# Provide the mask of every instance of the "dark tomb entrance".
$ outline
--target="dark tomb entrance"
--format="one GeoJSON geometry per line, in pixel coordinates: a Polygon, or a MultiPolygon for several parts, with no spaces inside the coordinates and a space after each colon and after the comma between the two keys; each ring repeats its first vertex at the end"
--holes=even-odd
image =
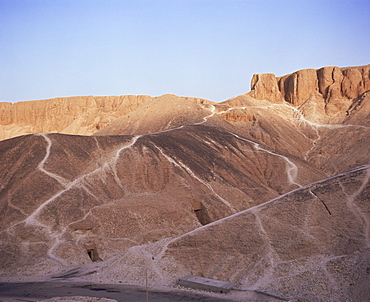
{"type": "Polygon", "coordinates": [[[101,260],[101,259],[98,254],[97,250],[94,248],[90,248],[92,249],[87,249],[87,253],[92,262],[102,261],[101,260]]]}
{"type": "Polygon", "coordinates": [[[194,211],[195,214],[199,222],[203,225],[205,225],[211,222],[212,222],[208,214],[208,212],[203,203],[198,201],[199,202],[193,203],[194,211]]]}

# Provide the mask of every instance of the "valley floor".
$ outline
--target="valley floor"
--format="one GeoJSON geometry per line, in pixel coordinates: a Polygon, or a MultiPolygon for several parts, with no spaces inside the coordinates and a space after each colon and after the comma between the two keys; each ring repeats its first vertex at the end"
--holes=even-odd
{"type": "MultiPolygon", "coordinates": [[[[21,301],[40,301],[57,297],[79,297],[78,299],[72,298],[66,301],[104,301],[98,298],[106,298],[118,301],[143,302],[147,301],[156,302],[174,302],[179,301],[183,302],[192,301],[206,302],[251,301],[259,302],[260,301],[283,301],[262,293],[252,292],[243,292],[233,291],[227,294],[215,294],[177,288],[166,289],[162,288],[150,289],[148,293],[148,300],[146,300],[146,292],[145,288],[125,285],[113,284],[94,284],[83,282],[69,282],[57,280],[58,281],[40,282],[8,283],[0,283],[0,302],[21,301]],[[91,300],[92,296],[99,299],[91,300]]],[[[52,301],[59,301],[59,299],[55,299],[52,301]]]]}

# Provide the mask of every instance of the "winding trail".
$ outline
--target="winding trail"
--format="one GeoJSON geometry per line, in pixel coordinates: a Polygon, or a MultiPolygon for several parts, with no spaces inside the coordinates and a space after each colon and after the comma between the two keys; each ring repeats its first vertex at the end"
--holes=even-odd
{"type": "MultiPolygon", "coordinates": [[[[267,204],[284,201],[283,196],[292,193],[289,192],[276,198],[238,213],[221,219],[196,229],[164,243],[161,250],[156,257],[166,260],[171,258],[172,253],[168,258],[166,254],[169,249],[170,244],[190,235],[199,233],[206,229],[212,230],[212,227],[239,215],[245,215],[245,213],[252,213],[256,218],[256,224],[260,231],[261,236],[264,240],[267,251],[262,259],[269,262],[263,273],[259,273],[259,277],[252,283],[246,282],[245,289],[250,290],[254,290],[268,287],[273,282],[281,282],[296,277],[299,279],[305,274],[317,274],[318,271],[324,272],[329,282],[333,288],[341,288],[342,284],[337,281],[338,276],[334,275],[339,271],[332,269],[337,260],[344,259],[349,259],[358,252],[366,253],[362,247],[354,251],[348,250],[348,253],[342,251],[342,254],[328,253],[325,248],[318,252],[290,260],[282,260],[271,242],[271,233],[265,232],[264,223],[258,215],[265,209],[267,204]],[[291,272],[287,273],[285,267],[293,267],[291,272]],[[327,267],[331,268],[330,272],[327,267]]],[[[361,197],[362,203],[365,209],[361,209],[360,205],[355,203],[357,197],[361,194],[366,194],[370,179],[370,164],[356,168],[359,171],[364,171],[363,175],[360,179],[360,183],[355,182],[357,188],[350,194],[346,193],[346,188],[341,181],[341,176],[349,172],[344,172],[295,190],[308,190],[314,198],[320,198],[310,191],[315,187],[315,185],[334,180],[333,183],[338,182],[345,196],[342,201],[347,207],[348,211],[344,210],[343,214],[351,212],[356,216],[356,221],[364,222],[358,232],[365,231],[362,234],[365,240],[365,249],[370,248],[370,223],[369,214],[366,212],[366,198],[361,197]]],[[[310,234],[310,229],[305,234],[315,240],[314,236],[310,234]]],[[[337,228],[337,224],[332,222],[333,231],[337,228]]],[[[188,254],[188,251],[179,250],[179,253],[188,254]]],[[[334,216],[332,219],[341,220],[340,216],[334,216]]],[[[173,249],[181,249],[176,244],[173,249]]],[[[358,269],[363,264],[356,263],[358,269]]],[[[253,266],[258,266],[258,263],[254,261],[253,266]]],[[[316,224],[311,224],[311,228],[316,227],[316,224]]],[[[291,227],[297,227],[293,223],[291,227]]],[[[266,222],[268,217],[264,216],[266,222]]],[[[305,215],[310,215],[306,211],[305,215]]],[[[305,231],[308,226],[304,226],[305,231]]],[[[349,189],[353,188],[350,184],[349,189]]],[[[284,222],[288,224],[289,220],[284,222]]],[[[332,202],[336,202],[335,198],[332,202]]],[[[204,238],[200,235],[199,238],[204,238]]]]}
{"type": "MultiPolygon", "coordinates": [[[[137,135],[133,137],[130,143],[117,150],[114,156],[96,169],[86,174],[81,175],[72,181],[70,181],[54,173],[47,171],[44,167],[50,156],[52,144],[51,140],[46,133],[35,134],[43,137],[47,143],[45,156],[39,164],[38,169],[60,183],[64,188],[45,201],[33,212],[29,216],[13,225],[3,231],[9,231],[9,228],[12,228],[24,222],[29,225],[35,225],[44,227],[50,230],[50,228],[39,221],[37,219],[38,214],[49,204],[66,192],[72,188],[78,186],[86,188],[83,184],[85,178],[98,172],[106,169],[110,169],[113,171],[114,179],[121,189],[125,189],[122,185],[117,173],[117,163],[122,152],[134,146],[139,139],[144,136],[155,134],[163,133],[183,128],[185,125],[153,133],[144,135],[137,135]]],[[[173,160],[172,161],[173,163],[187,170],[187,172],[205,185],[224,203],[230,205],[227,201],[217,194],[211,186],[205,183],[197,177],[195,176],[194,172],[190,170],[190,168],[185,166],[184,164],[180,165],[173,160]]],[[[204,117],[202,121],[196,124],[201,124],[207,121],[209,117],[214,115],[215,108],[212,104],[212,113],[208,116],[204,117]]],[[[168,160],[169,157],[165,155],[168,160]]],[[[87,192],[91,195],[91,192],[87,192]]]]}
{"type": "Polygon", "coordinates": [[[166,159],[171,163],[178,167],[183,169],[187,171],[189,175],[190,175],[199,182],[203,184],[205,186],[220,200],[228,207],[229,207],[232,213],[237,213],[236,209],[226,200],[216,193],[213,188],[210,184],[205,182],[197,176],[194,173],[190,168],[180,161],[176,161],[172,158],[170,156],[166,155],[162,149],[157,146],[155,146],[166,159]]]}
{"type": "Polygon", "coordinates": [[[209,118],[213,117],[216,113],[216,107],[213,105],[209,105],[211,108],[211,114],[207,116],[203,117],[203,121],[193,124],[195,125],[199,125],[204,123],[208,121],[209,118]]]}
{"type": "Polygon", "coordinates": [[[296,182],[296,180],[298,173],[298,167],[289,159],[287,157],[277,153],[268,150],[264,148],[259,144],[251,140],[238,136],[237,134],[231,133],[233,136],[240,140],[242,140],[248,142],[254,146],[255,150],[260,151],[262,151],[272,155],[275,156],[282,158],[286,163],[286,171],[288,179],[288,182],[293,185],[297,185],[299,187],[303,186],[302,185],[296,182]]]}
{"type": "MultiPolygon", "coordinates": [[[[114,179],[121,189],[125,190],[117,174],[117,163],[119,158],[124,151],[134,146],[139,139],[144,136],[163,133],[180,129],[186,126],[184,125],[177,127],[149,134],[133,136],[131,142],[116,151],[114,156],[96,169],[86,174],[80,176],[73,181],[69,181],[61,176],[46,170],[44,167],[50,155],[52,146],[52,142],[46,133],[36,134],[44,138],[47,144],[45,156],[39,164],[38,169],[57,181],[63,186],[63,190],[61,190],[44,202],[32,213],[25,219],[10,227],[13,227],[23,222],[44,226],[37,219],[38,214],[49,204],[64,193],[76,186],[81,186],[86,188],[83,184],[84,179],[89,176],[102,170],[109,169],[113,171],[114,179]]],[[[264,148],[258,143],[240,136],[234,133],[228,132],[239,140],[242,140],[252,144],[255,150],[265,152],[271,155],[279,157],[285,161],[287,177],[290,184],[300,187],[302,186],[296,181],[298,173],[298,167],[288,158],[280,154],[264,148]]],[[[163,156],[173,164],[183,169],[196,180],[205,186],[223,203],[230,208],[233,213],[236,213],[236,209],[225,199],[215,192],[211,185],[205,182],[201,179],[187,166],[183,162],[178,162],[164,153],[164,150],[156,146],[163,156]]],[[[298,109],[285,104],[274,104],[267,106],[255,107],[260,109],[275,107],[277,106],[286,108],[291,110],[299,116],[299,120],[314,127],[325,127],[333,129],[345,127],[349,127],[351,125],[324,125],[313,123],[304,118],[298,109]]],[[[216,114],[218,115],[236,109],[246,109],[252,106],[235,107],[231,107],[226,110],[217,112],[215,105],[206,105],[202,107],[210,110],[210,114],[203,117],[203,120],[193,124],[200,125],[205,123],[216,114]]],[[[92,195],[90,191],[88,193],[92,195]]]]}
{"type": "Polygon", "coordinates": [[[358,190],[352,194],[347,194],[345,188],[341,182],[340,181],[340,186],[347,197],[346,203],[348,208],[358,217],[363,221],[364,225],[366,245],[370,248],[370,223],[368,215],[361,209],[359,205],[356,205],[355,200],[364,190],[370,181],[370,169],[366,170],[366,175],[363,180],[362,184],[358,190]]]}
{"type": "MultiPolygon", "coordinates": [[[[288,179],[288,182],[293,185],[298,185],[296,186],[301,187],[301,184],[297,183],[296,180],[298,173],[298,167],[289,159],[285,156],[282,155],[278,153],[273,152],[264,148],[258,143],[254,141],[241,137],[235,133],[229,132],[232,135],[238,139],[241,140],[245,141],[253,145],[253,146],[256,151],[262,151],[274,156],[276,156],[282,158],[286,163],[286,171],[288,179]]],[[[207,121],[208,119],[216,114],[222,114],[235,109],[244,109],[248,108],[247,106],[241,107],[232,107],[227,109],[227,110],[216,113],[215,107],[213,106],[212,110],[212,114],[208,116],[204,119],[203,123],[207,121]]]]}
{"type": "MultiPolygon", "coordinates": [[[[291,114],[293,121],[297,121],[299,126],[303,124],[310,126],[312,130],[315,130],[316,138],[314,139],[307,137],[307,135],[300,130],[294,122],[293,124],[298,132],[305,137],[311,142],[312,146],[305,154],[303,158],[306,160],[308,159],[309,155],[314,149],[318,141],[322,139],[319,130],[321,128],[332,130],[344,128],[357,128],[370,129],[370,127],[366,126],[350,124],[322,124],[313,122],[307,119],[299,109],[288,104],[268,104],[270,105],[254,106],[247,106],[231,107],[226,110],[218,112],[218,114],[222,114],[234,110],[244,110],[253,108],[256,109],[265,109],[265,110],[278,108],[287,109],[291,112],[291,114]]],[[[281,116],[286,119],[285,115],[281,116]]]]}
{"type": "Polygon", "coordinates": [[[317,144],[322,138],[320,134],[320,130],[323,129],[332,130],[348,128],[355,128],[370,129],[370,127],[360,125],[348,124],[322,124],[313,122],[307,119],[299,109],[290,105],[284,104],[272,104],[271,107],[279,107],[283,106],[291,110],[292,114],[293,120],[298,121],[298,127],[294,124],[293,124],[296,128],[298,132],[304,136],[310,141],[312,145],[310,149],[306,152],[303,158],[307,161],[310,155],[315,148],[317,144]],[[315,139],[312,139],[306,136],[307,135],[298,128],[302,123],[311,127],[311,129],[315,131],[316,137],[315,139]]]}
{"type": "MultiPolygon", "coordinates": [[[[94,196],[86,187],[83,182],[88,177],[101,171],[108,170],[112,171],[116,183],[123,191],[125,189],[121,182],[117,172],[117,164],[119,159],[123,152],[133,147],[139,139],[145,136],[163,133],[181,129],[187,125],[184,125],[164,130],[149,134],[132,136],[131,142],[116,150],[112,157],[103,163],[96,169],[86,174],[81,175],[72,181],[70,181],[61,176],[46,170],[45,166],[50,156],[52,146],[52,142],[47,133],[35,134],[43,137],[47,143],[45,156],[38,165],[39,170],[55,180],[63,186],[61,190],[45,201],[33,212],[25,219],[9,227],[6,231],[24,222],[30,224],[46,228],[51,233],[50,227],[43,224],[37,219],[38,215],[44,208],[70,189],[76,187],[81,187],[91,195],[94,196]]],[[[330,129],[335,129],[347,127],[356,127],[369,128],[369,127],[350,125],[330,125],[314,123],[306,119],[301,112],[297,108],[284,104],[273,104],[266,106],[253,106],[231,107],[226,110],[217,112],[216,106],[212,105],[201,106],[210,111],[210,114],[203,117],[200,121],[192,125],[200,125],[205,123],[214,116],[226,113],[232,110],[239,109],[244,110],[250,108],[266,109],[279,107],[285,109],[291,110],[293,118],[301,123],[305,123],[315,129],[317,136],[315,140],[310,139],[313,143],[312,148],[306,153],[305,158],[307,158],[309,154],[314,148],[315,143],[321,138],[318,129],[322,127],[330,129]]],[[[233,133],[228,132],[237,139],[251,144],[256,151],[266,153],[280,158],[285,162],[287,179],[289,184],[299,187],[303,187],[297,180],[299,171],[297,165],[287,157],[283,155],[265,148],[261,144],[233,133]]],[[[165,153],[165,150],[156,145],[155,146],[161,154],[171,163],[187,172],[190,176],[210,190],[214,196],[230,209],[231,213],[237,213],[237,210],[233,207],[231,203],[218,194],[210,184],[204,181],[199,177],[186,165],[183,162],[176,160],[165,153]]],[[[355,207],[352,209],[362,216],[361,212],[355,207]]],[[[367,234],[368,241],[370,241],[370,234],[367,234]]],[[[100,149],[97,139],[95,138],[97,144],[100,149]]],[[[56,243],[59,238],[55,237],[56,243]]],[[[366,222],[369,227],[369,221],[366,222]]]]}
{"type": "Polygon", "coordinates": [[[66,186],[68,185],[69,181],[66,179],[58,175],[48,171],[44,169],[44,166],[50,155],[51,145],[52,147],[52,142],[50,138],[44,133],[40,133],[42,134],[35,134],[42,136],[45,140],[47,144],[46,152],[45,156],[41,162],[39,163],[38,168],[39,170],[53,178],[58,181],[61,185],[66,186]]]}

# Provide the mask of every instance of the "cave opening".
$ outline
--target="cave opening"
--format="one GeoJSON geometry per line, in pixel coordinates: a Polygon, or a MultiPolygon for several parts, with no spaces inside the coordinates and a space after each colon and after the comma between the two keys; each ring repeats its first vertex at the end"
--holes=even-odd
{"type": "Polygon", "coordinates": [[[96,249],[92,248],[93,249],[87,249],[87,253],[92,262],[102,261],[101,260],[101,258],[100,258],[96,249]]]}
{"type": "Polygon", "coordinates": [[[200,206],[196,209],[194,209],[194,212],[199,222],[203,225],[210,224],[208,223],[212,222],[208,214],[208,212],[207,210],[202,203],[199,203],[200,206]]]}

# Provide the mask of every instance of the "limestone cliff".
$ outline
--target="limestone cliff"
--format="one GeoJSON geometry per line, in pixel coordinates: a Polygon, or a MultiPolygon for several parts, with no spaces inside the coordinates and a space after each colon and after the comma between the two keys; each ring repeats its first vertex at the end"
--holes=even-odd
{"type": "MultiPolygon", "coordinates": [[[[51,132],[80,135],[90,135],[102,129],[118,118],[151,101],[156,98],[150,96],[142,95],[125,95],[121,96],[87,96],[65,97],[51,99],[32,101],[25,101],[14,103],[4,102],[0,102],[0,140],[3,140],[14,137],[27,134],[51,132]]],[[[187,97],[182,99],[201,104],[210,102],[203,99],[187,97]]]]}
{"type": "Polygon", "coordinates": [[[274,74],[268,73],[270,74],[254,74],[252,78],[251,85],[251,90],[250,94],[253,98],[258,99],[265,99],[271,101],[275,103],[283,103],[283,98],[278,86],[276,78],[274,74]]]}
{"type": "Polygon", "coordinates": [[[69,134],[89,135],[104,127],[114,120],[132,110],[151,100],[152,97],[143,95],[137,96],[130,95],[131,96],[85,96],[58,98],[45,100],[18,102],[13,104],[6,102],[0,102],[0,140],[26,134],[50,132],[55,132],[69,134]]]}
{"type": "Polygon", "coordinates": [[[370,89],[370,64],[363,66],[342,68],[336,67],[324,67],[320,69],[308,69],[300,70],[288,75],[277,77],[272,74],[257,74],[253,76],[251,84],[251,91],[249,95],[257,99],[271,101],[269,102],[280,103],[284,100],[296,107],[301,107],[302,111],[309,115],[314,111],[316,116],[321,114],[321,120],[336,117],[335,123],[343,119],[346,115],[353,102],[363,94],[370,89]]]}

